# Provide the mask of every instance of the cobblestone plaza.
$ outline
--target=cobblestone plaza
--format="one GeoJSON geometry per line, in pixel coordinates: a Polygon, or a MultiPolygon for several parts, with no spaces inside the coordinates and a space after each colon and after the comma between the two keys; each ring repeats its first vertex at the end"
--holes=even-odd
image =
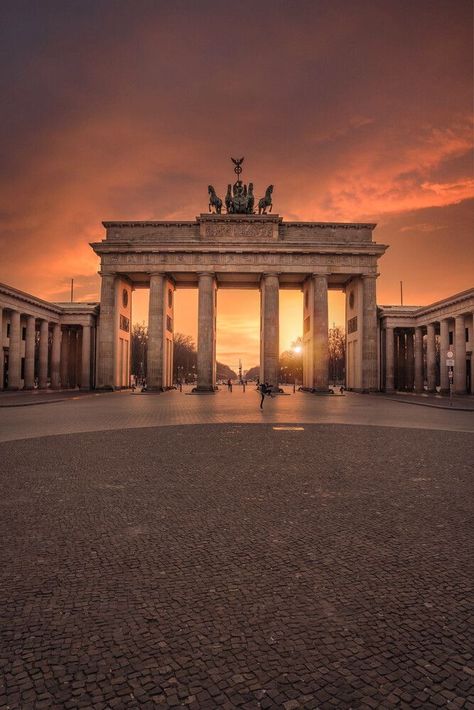
{"type": "Polygon", "coordinates": [[[30,405],[20,394],[0,397],[0,458],[2,462],[1,667],[0,707],[8,708],[285,708],[472,707],[474,668],[469,624],[472,572],[470,533],[473,412],[407,404],[377,395],[315,396],[301,392],[268,400],[260,413],[255,391],[235,389],[200,398],[173,391],[161,395],[89,394],[60,401],[30,405]]]}

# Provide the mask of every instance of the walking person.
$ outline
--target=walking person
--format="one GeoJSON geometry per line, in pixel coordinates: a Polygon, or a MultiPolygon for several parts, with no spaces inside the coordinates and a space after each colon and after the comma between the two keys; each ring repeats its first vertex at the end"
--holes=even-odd
{"type": "Polygon", "coordinates": [[[229,378],[227,384],[229,393],[230,392],[232,392],[232,380],[229,378]]]}

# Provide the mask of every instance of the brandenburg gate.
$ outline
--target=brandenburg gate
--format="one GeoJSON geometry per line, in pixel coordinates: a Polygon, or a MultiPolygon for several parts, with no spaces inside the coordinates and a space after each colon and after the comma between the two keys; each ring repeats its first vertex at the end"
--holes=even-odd
{"type": "Polygon", "coordinates": [[[174,291],[179,288],[198,288],[197,392],[213,392],[216,385],[216,313],[218,289],[259,289],[261,296],[260,329],[260,380],[277,386],[279,366],[279,289],[302,289],[304,296],[302,319],[303,343],[303,387],[317,392],[328,392],[328,289],[342,290],[346,293],[347,387],[359,391],[379,390],[376,290],[378,260],[387,247],[373,241],[374,224],[284,221],[278,214],[271,214],[273,185],[269,187],[254,213],[253,184],[245,185],[240,180],[241,160],[236,163],[237,182],[229,186],[225,200],[226,214],[222,214],[223,203],[209,185],[209,213],[202,214],[191,221],[123,221],[104,222],[105,240],[90,244],[100,259],[101,293],[97,361],[97,387],[113,389],[128,386],[133,290],[149,287],[148,367],[147,381],[149,389],[164,390],[172,385],[174,291]]]}

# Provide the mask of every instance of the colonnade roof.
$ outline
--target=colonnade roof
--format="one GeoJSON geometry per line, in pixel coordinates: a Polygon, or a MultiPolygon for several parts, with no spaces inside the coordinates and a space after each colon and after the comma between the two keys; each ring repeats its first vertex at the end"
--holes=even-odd
{"type": "Polygon", "coordinates": [[[378,306],[379,317],[387,325],[398,327],[408,327],[423,326],[429,323],[450,318],[454,318],[459,315],[472,315],[474,311],[474,287],[424,306],[392,305],[384,305],[378,306]]]}
{"type": "Polygon", "coordinates": [[[75,317],[86,316],[96,316],[99,311],[99,302],[55,302],[47,301],[38,297],[3,283],[0,283],[0,307],[7,310],[18,311],[26,315],[30,315],[36,318],[67,324],[68,320],[75,317]]]}

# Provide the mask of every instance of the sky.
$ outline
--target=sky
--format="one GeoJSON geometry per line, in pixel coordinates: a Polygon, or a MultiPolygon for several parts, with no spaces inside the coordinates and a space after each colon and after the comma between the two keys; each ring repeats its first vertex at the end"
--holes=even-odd
{"type": "MultiPolygon", "coordinates": [[[[472,138],[473,75],[472,5],[470,0],[241,0],[235,3],[156,0],[3,0],[0,9],[0,96],[0,280],[49,300],[68,300],[70,279],[74,278],[76,300],[97,300],[99,291],[98,262],[88,243],[103,238],[102,220],[190,219],[207,210],[207,184],[215,185],[222,197],[233,173],[229,157],[245,155],[245,179],[255,182],[257,197],[273,182],[274,211],[289,220],[376,221],[375,240],[391,246],[380,262],[377,296],[379,304],[399,303],[402,279],[405,303],[422,305],[474,286],[474,188],[472,138]]],[[[258,362],[258,292],[219,293],[218,358],[233,365],[241,355],[249,367],[258,362]]],[[[281,350],[301,333],[301,293],[283,292],[281,298],[281,350]]],[[[176,329],[196,336],[196,292],[177,292],[176,329]]],[[[342,297],[331,293],[330,322],[343,322],[342,297]]],[[[146,292],[136,292],[135,320],[146,319],[146,292]]]]}

